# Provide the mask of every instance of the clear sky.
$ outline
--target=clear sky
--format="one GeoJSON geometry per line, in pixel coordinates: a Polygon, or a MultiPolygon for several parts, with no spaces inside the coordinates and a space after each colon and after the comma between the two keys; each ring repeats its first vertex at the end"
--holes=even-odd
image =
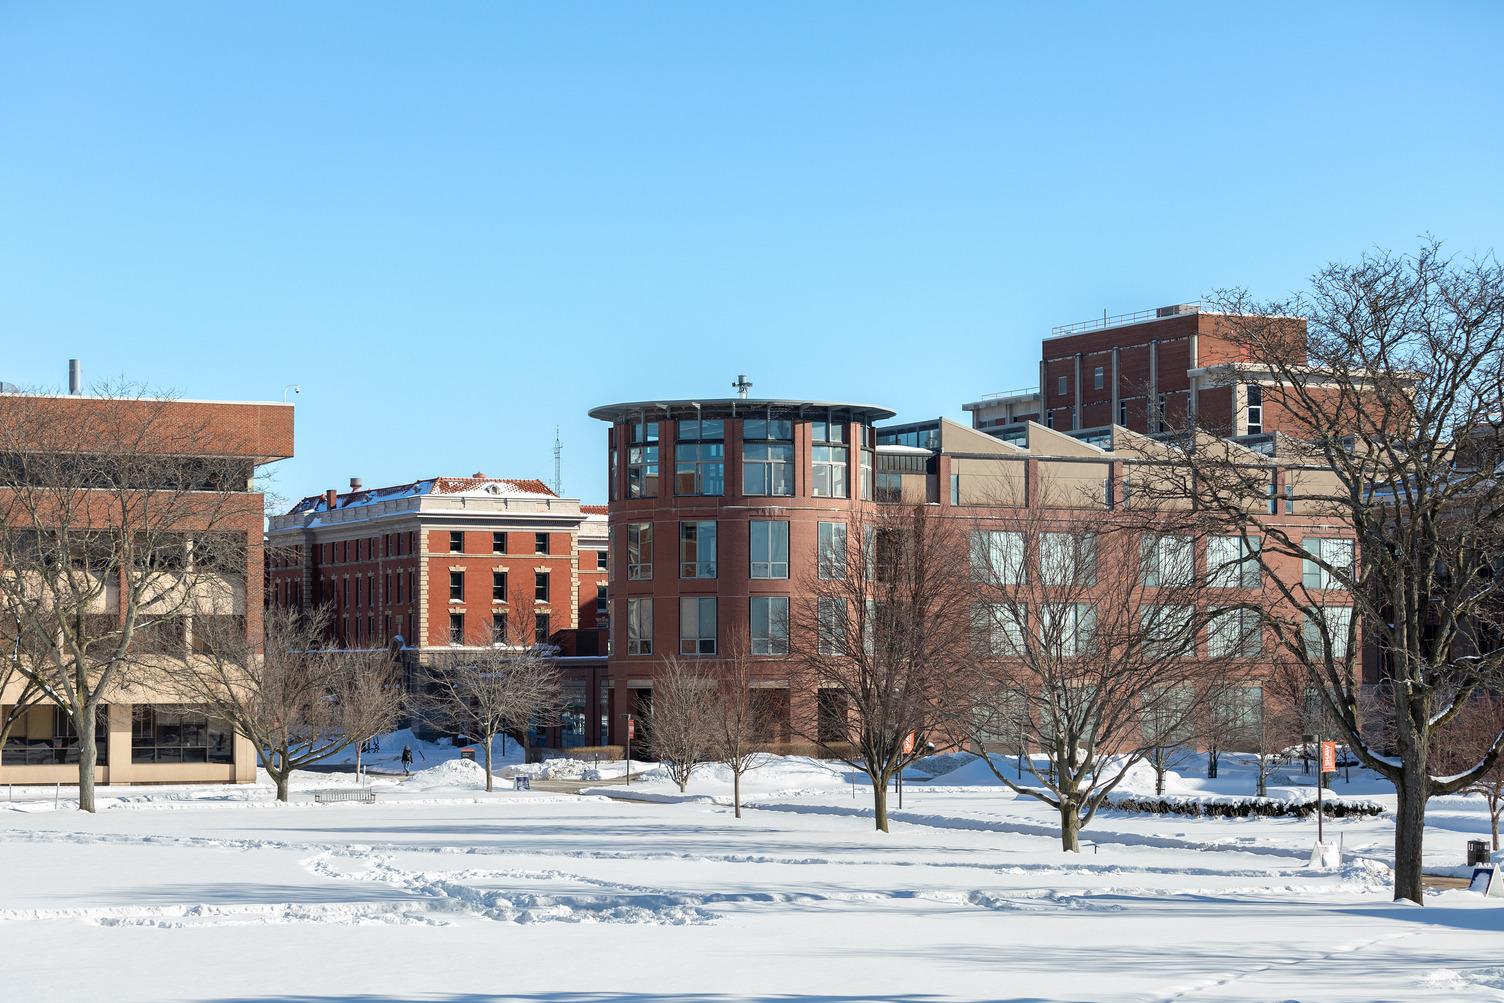
{"type": "Polygon", "coordinates": [[[127,376],[194,398],[277,400],[297,382],[297,457],[277,467],[271,487],[292,499],[362,477],[368,487],[446,473],[552,478],[554,425],[562,427],[565,493],[604,501],[605,429],[584,415],[595,404],[658,397],[728,396],[736,374],[749,373],[757,396],[849,400],[893,406],[904,420],[951,415],[980,394],[1036,384],[1039,341],[1053,325],[1188,300],[1236,284],[1264,298],[1286,294],[1322,263],[1434,234],[1457,252],[1500,246],[1504,6],[1496,3],[1139,4],[163,2],[0,0],[0,380],[60,389],[69,357],[83,357],[87,378],[127,376]]]}

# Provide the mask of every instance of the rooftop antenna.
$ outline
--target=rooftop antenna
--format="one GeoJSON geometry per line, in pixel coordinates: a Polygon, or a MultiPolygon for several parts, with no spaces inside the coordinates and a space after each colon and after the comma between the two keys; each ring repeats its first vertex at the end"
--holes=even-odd
{"type": "Polygon", "coordinates": [[[554,458],[554,475],[552,487],[555,495],[562,497],[561,462],[562,444],[560,436],[560,427],[556,424],[556,439],[553,450],[554,458]]]}
{"type": "Polygon", "coordinates": [[[732,387],[738,391],[739,398],[746,399],[748,390],[752,388],[753,384],[748,380],[746,374],[739,374],[737,381],[732,384],[732,387]]]}

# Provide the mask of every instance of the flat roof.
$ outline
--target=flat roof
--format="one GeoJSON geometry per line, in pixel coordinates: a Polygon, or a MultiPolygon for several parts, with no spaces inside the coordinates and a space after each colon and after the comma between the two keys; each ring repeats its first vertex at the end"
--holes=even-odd
{"type": "Polygon", "coordinates": [[[706,417],[758,417],[757,411],[774,411],[779,418],[801,417],[818,418],[823,411],[841,411],[850,414],[853,419],[869,423],[895,417],[896,410],[868,404],[806,400],[758,399],[734,397],[643,401],[598,406],[588,412],[588,416],[613,424],[633,416],[646,414],[647,420],[672,419],[699,414],[706,417]]]}

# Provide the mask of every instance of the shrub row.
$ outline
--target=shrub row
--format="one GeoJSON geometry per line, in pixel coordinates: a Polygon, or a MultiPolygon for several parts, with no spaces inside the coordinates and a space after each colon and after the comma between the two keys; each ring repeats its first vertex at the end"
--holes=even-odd
{"type": "MultiPolygon", "coordinates": [[[[1254,797],[1239,799],[1208,799],[1189,797],[1164,797],[1120,795],[1109,798],[1106,807],[1131,813],[1162,814],[1233,818],[1285,816],[1307,818],[1316,812],[1316,800],[1292,801],[1254,797]]],[[[1323,814],[1333,818],[1377,816],[1386,810],[1381,804],[1371,801],[1324,800],[1323,814]]]]}

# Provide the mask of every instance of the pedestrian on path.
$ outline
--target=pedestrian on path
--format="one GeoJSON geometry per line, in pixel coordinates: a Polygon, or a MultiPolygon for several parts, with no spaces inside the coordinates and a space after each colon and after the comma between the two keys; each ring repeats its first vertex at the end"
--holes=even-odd
{"type": "Polygon", "coordinates": [[[413,754],[410,746],[405,745],[402,751],[401,757],[401,761],[404,771],[404,775],[410,775],[410,768],[413,762],[413,754]]]}

